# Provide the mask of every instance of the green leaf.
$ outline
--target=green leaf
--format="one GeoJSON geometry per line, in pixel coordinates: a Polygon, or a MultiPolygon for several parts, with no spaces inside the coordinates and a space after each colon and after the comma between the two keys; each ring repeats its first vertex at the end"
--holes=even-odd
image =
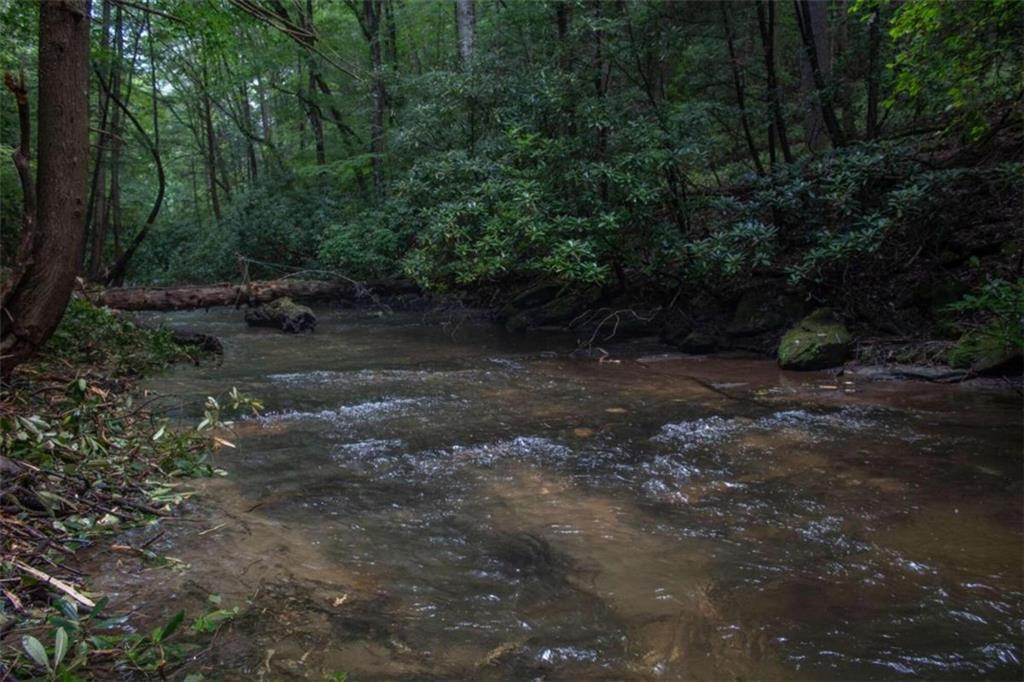
{"type": "Polygon", "coordinates": [[[22,645],[28,656],[40,666],[46,668],[48,671],[51,670],[45,649],[40,641],[33,636],[27,635],[22,638],[22,645]]]}
{"type": "Polygon", "coordinates": [[[89,616],[93,618],[97,617],[105,608],[109,602],[109,597],[105,596],[97,600],[96,604],[89,613],[89,616]]]}
{"type": "Polygon", "coordinates": [[[161,640],[167,639],[178,629],[182,622],[185,615],[184,611],[178,611],[164,627],[163,630],[161,640]]]}
{"type": "Polygon", "coordinates": [[[58,628],[56,632],[53,659],[55,668],[59,667],[65,656],[68,650],[69,640],[66,631],[62,628],[58,628]]]}

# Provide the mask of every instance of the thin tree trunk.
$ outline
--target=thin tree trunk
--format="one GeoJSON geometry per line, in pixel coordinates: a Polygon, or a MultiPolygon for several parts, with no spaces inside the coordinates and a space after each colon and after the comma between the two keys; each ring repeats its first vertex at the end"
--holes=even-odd
{"type": "Polygon", "coordinates": [[[379,199],[383,194],[384,116],[386,97],[384,82],[380,31],[382,0],[364,0],[363,4],[371,67],[371,118],[370,122],[371,138],[370,149],[372,157],[372,169],[374,193],[379,199]]]}
{"type": "Polygon", "coordinates": [[[472,60],[475,50],[476,27],[475,0],[456,0],[456,23],[458,47],[460,62],[464,65],[468,65],[472,60]]]}
{"type": "Polygon", "coordinates": [[[720,5],[727,41],[727,45],[737,102],[740,112],[740,119],[747,147],[758,175],[764,175],[765,173],[751,130],[745,103],[745,89],[735,49],[735,43],[726,5],[720,5]]]}
{"type": "MultiPolygon", "coordinates": [[[[820,116],[825,129],[834,146],[839,147],[845,145],[845,139],[837,120],[829,91],[822,60],[828,56],[823,48],[826,30],[825,12],[827,8],[823,0],[794,0],[800,34],[813,87],[812,98],[808,111],[820,116]]],[[[813,148],[816,139],[812,133],[807,136],[808,144],[813,148]]]]}
{"type": "Polygon", "coordinates": [[[789,143],[781,100],[781,95],[776,68],[775,53],[775,4],[773,0],[756,0],[756,6],[765,62],[766,77],[772,112],[775,131],[782,154],[786,163],[792,163],[794,159],[789,143]]]}
{"type": "MultiPolygon", "coordinates": [[[[153,157],[157,172],[158,188],[156,198],[146,221],[136,234],[126,250],[120,254],[106,271],[103,278],[107,286],[120,286],[123,282],[129,262],[154,225],[162,205],[166,184],[165,175],[159,149],[159,128],[156,107],[155,71],[150,75],[153,88],[152,99],[154,135],[152,141],[138,120],[131,112],[123,101],[111,94],[112,99],[134,126],[139,137],[148,148],[153,157]]],[[[107,89],[102,80],[102,76],[98,74],[102,88],[107,89]]],[[[156,61],[151,61],[154,70],[156,61]]]]}
{"type": "MultiPolygon", "coordinates": [[[[603,18],[602,0],[591,0],[591,12],[596,25],[592,33],[592,45],[593,49],[592,64],[593,80],[595,95],[599,100],[604,100],[607,92],[609,73],[608,65],[604,53],[604,32],[600,25],[603,18]]],[[[596,157],[599,162],[603,162],[606,155],[609,132],[607,126],[599,126],[596,135],[596,157]]],[[[607,202],[609,197],[609,188],[607,178],[601,178],[599,185],[599,196],[603,202],[607,202]]]]}
{"type": "Polygon", "coordinates": [[[393,69],[398,69],[398,47],[397,26],[395,15],[394,0],[385,0],[384,5],[384,15],[386,28],[385,49],[386,59],[393,69]]]}
{"type": "MultiPolygon", "coordinates": [[[[321,112],[319,106],[315,103],[317,75],[316,58],[312,51],[307,50],[307,59],[308,73],[306,97],[306,112],[313,133],[317,165],[326,165],[326,151],[321,112]]],[[[302,25],[309,36],[315,36],[315,31],[313,23],[313,0],[306,0],[306,12],[302,14],[302,25]]],[[[315,39],[311,37],[307,41],[311,46],[315,39]]]]}
{"type": "Polygon", "coordinates": [[[0,335],[0,373],[6,376],[45,343],[59,323],[71,294],[84,249],[89,157],[89,6],[86,0],[66,0],[62,2],[44,2],[39,5],[38,90],[38,158],[35,195],[36,200],[31,258],[21,278],[3,302],[3,323],[0,335]]]}
{"type": "Polygon", "coordinates": [[[257,183],[259,174],[258,161],[254,139],[252,114],[249,99],[248,88],[246,84],[242,83],[239,87],[239,92],[240,98],[239,102],[241,110],[242,122],[246,130],[245,141],[248,166],[247,167],[250,185],[254,185],[257,183]]]}
{"type": "Polygon", "coordinates": [[[204,86],[204,92],[202,96],[202,111],[206,145],[206,163],[210,200],[216,222],[221,222],[222,216],[217,185],[217,154],[210,101],[204,86]]]}
{"type": "MultiPolygon", "coordinates": [[[[86,223],[87,234],[92,238],[86,272],[89,279],[94,279],[99,272],[105,234],[100,234],[100,228],[106,209],[106,177],[105,152],[110,143],[110,137],[106,129],[108,121],[109,99],[101,88],[98,97],[98,107],[99,133],[97,137],[97,149],[93,177],[89,196],[86,223]]],[[[101,38],[101,52],[107,64],[108,80],[113,66],[108,53],[110,40],[109,36],[111,13],[111,0],[103,0],[101,38]]]]}
{"type": "Polygon", "coordinates": [[[869,141],[877,138],[879,133],[878,111],[879,103],[879,86],[880,74],[879,69],[880,37],[880,25],[881,21],[880,8],[876,6],[869,21],[868,37],[867,96],[866,127],[866,136],[869,141]]]}
{"type": "MultiPolygon", "coordinates": [[[[123,118],[119,109],[114,108],[111,128],[112,140],[110,174],[110,193],[101,229],[104,233],[101,242],[101,253],[100,266],[102,262],[102,252],[106,231],[112,228],[114,240],[115,256],[120,255],[121,215],[120,168],[121,164],[123,118]]],[[[122,6],[118,3],[115,12],[115,35],[114,39],[115,61],[113,66],[111,91],[115,97],[121,97],[122,81],[122,69],[124,53],[122,6]]]]}

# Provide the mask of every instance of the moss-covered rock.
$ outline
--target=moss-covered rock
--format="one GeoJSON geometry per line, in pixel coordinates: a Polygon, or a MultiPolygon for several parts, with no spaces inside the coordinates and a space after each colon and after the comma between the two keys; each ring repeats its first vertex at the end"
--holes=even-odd
{"type": "Polygon", "coordinates": [[[313,331],[317,323],[317,318],[309,307],[298,304],[287,297],[282,297],[270,302],[248,310],[245,314],[245,321],[251,326],[264,326],[277,328],[289,333],[295,333],[308,330],[313,331]]]}
{"type": "Polygon", "coordinates": [[[984,375],[1007,375],[1021,373],[1022,357],[1021,349],[1003,339],[993,326],[964,334],[948,353],[947,360],[951,367],[962,369],[968,369],[977,374],[984,375]]]}
{"type": "Polygon", "coordinates": [[[824,369],[841,365],[848,356],[851,348],[852,338],[845,326],[828,308],[820,308],[800,321],[783,336],[778,349],[778,362],[782,368],[802,371],[824,369]]]}

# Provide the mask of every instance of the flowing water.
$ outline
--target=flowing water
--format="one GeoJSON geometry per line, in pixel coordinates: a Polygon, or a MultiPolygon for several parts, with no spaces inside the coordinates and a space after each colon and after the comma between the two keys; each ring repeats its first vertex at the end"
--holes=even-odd
{"type": "Polygon", "coordinates": [[[209,593],[245,611],[195,665],[240,679],[316,679],[345,670],[351,679],[689,679],[1013,679],[1022,677],[1022,403],[1011,391],[914,383],[862,384],[840,376],[783,373],[767,360],[681,357],[638,345],[611,362],[572,359],[573,339],[556,336],[509,336],[488,323],[425,324],[415,315],[322,310],[317,333],[295,336],[246,328],[233,310],[164,315],[170,324],[220,335],[226,348],[221,366],[181,367],[147,384],[179,415],[198,415],[200,398],[234,387],[265,400],[266,411],[235,425],[236,450],[221,449],[215,460],[230,476],[200,484],[195,514],[169,523],[153,548],[187,562],[187,570],[141,569],[122,555],[100,555],[100,585],[128,607],[144,593],[169,611],[202,609],[209,593]]]}

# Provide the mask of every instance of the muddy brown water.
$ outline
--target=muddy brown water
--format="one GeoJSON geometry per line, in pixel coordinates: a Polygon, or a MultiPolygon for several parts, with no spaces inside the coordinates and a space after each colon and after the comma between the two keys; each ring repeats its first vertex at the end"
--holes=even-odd
{"type": "MultiPolygon", "coordinates": [[[[180,367],[147,383],[174,416],[194,419],[202,398],[235,387],[266,402],[264,414],[235,424],[237,450],[221,449],[214,458],[229,476],[196,484],[191,514],[166,522],[152,548],[186,562],[186,570],[147,568],[123,553],[99,552],[92,560],[93,590],[111,592],[116,608],[153,623],[181,608],[201,613],[212,594],[243,613],[185,668],[223,679],[318,679],[342,671],[355,680],[393,679],[710,680],[1022,679],[1022,417],[1019,397],[995,387],[860,383],[822,373],[786,374],[764,359],[684,358],[638,344],[614,362],[572,360],[573,339],[557,336],[512,336],[483,321],[444,326],[413,315],[321,310],[316,334],[293,336],[245,327],[237,310],[164,314],[167,324],[220,335],[226,349],[221,366],[180,367]]],[[[150,527],[127,536],[139,543],[157,532],[150,527]]]]}

